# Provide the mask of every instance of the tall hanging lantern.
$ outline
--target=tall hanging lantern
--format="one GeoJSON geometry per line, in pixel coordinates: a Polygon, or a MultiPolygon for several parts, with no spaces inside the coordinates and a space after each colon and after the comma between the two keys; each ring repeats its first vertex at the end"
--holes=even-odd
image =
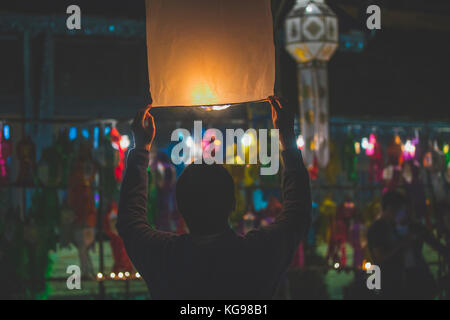
{"type": "Polygon", "coordinates": [[[287,17],[285,25],[286,41],[286,49],[298,63],[299,79],[299,96],[302,133],[305,143],[303,150],[305,162],[309,165],[313,164],[315,156],[317,158],[319,166],[323,168],[328,164],[329,158],[329,111],[328,76],[326,64],[338,47],[338,21],[336,16],[323,0],[297,0],[296,4],[287,17]]]}
{"type": "Polygon", "coordinates": [[[148,63],[151,93],[154,107],[178,106],[220,106],[262,100],[273,94],[275,75],[275,60],[272,17],[270,0],[146,0],[148,63]]]}

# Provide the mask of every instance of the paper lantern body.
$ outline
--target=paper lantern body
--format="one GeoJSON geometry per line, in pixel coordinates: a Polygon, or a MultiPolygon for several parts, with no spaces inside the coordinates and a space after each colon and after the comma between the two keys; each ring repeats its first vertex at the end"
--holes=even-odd
{"type": "Polygon", "coordinates": [[[154,107],[169,106],[190,106],[223,105],[262,100],[273,94],[275,75],[275,58],[270,0],[146,0],[147,20],[147,40],[150,87],[154,107]]]}
{"type": "Polygon", "coordinates": [[[338,21],[336,16],[332,10],[325,4],[323,0],[297,0],[296,4],[286,19],[286,49],[297,62],[304,63],[314,60],[324,61],[328,61],[338,48],[338,21]]]}

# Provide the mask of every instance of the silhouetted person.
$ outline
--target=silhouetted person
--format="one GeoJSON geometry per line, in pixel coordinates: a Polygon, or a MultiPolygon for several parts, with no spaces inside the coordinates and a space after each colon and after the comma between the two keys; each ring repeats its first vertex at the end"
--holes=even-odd
{"type": "Polygon", "coordinates": [[[406,198],[400,193],[396,191],[389,191],[382,197],[382,212],[380,218],[373,223],[368,231],[368,245],[375,264],[379,266],[381,271],[381,297],[387,299],[431,299],[436,295],[437,289],[435,281],[423,256],[422,250],[424,241],[447,259],[449,255],[448,249],[444,246],[421,224],[412,220],[408,213],[406,198]]]}
{"type": "Polygon", "coordinates": [[[147,110],[138,113],[133,124],[136,146],[129,153],[125,177],[122,183],[117,228],[124,241],[128,253],[135,266],[146,282],[153,299],[268,299],[272,298],[280,278],[286,270],[300,241],[307,233],[311,218],[311,198],[308,172],[303,163],[300,150],[296,149],[296,141],[293,128],[293,116],[276,98],[270,97],[274,127],[280,130],[281,155],[284,165],[282,188],[283,202],[283,210],[273,224],[251,231],[244,236],[239,236],[230,229],[228,219],[234,207],[234,184],[231,176],[222,165],[192,164],[185,169],[177,181],[176,190],[177,205],[188,226],[190,234],[180,235],[158,231],[149,226],[146,217],[147,185],[147,175],[146,171],[149,160],[149,152],[155,133],[154,120],[147,110]]]}

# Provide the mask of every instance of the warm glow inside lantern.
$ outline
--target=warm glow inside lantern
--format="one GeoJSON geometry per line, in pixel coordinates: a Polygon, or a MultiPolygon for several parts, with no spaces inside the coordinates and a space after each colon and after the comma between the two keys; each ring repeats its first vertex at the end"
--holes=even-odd
{"type": "Polygon", "coordinates": [[[171,106],[200,106],[225,105],[262,100],[273,94],[275,71],[273,31],[270,0],[146,0],[147,18],[147,40],[150,87],[154,107],[171,106]]]}

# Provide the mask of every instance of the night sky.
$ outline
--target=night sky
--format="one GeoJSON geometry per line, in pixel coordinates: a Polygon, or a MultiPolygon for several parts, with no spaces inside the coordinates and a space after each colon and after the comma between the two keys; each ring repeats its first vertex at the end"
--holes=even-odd
{"type": "MultiPolygon", "coordinates": [[[[450,98],[448,86],[450,69],[450,4],[446,1],[437,0],[383,1],[368,1],[342,0],[327,2],[339,14],[341,31],[351,28],[362,28],[364,20],[341,15],[343,6],[353,6],[360,11],[365,3],[378,3],[384,9],[400,12],[423,13],[448,17],[448,25],[441,28],[424,28],[413,23],[402,27],[385,27],[369,39],[367,46],[362,53],[337,52],[329,63],[330,97],[331,114],[335,116],[350,116],[380,118],[396,118],[420,120],[437,120],[450,119],[450,98]]],[[[128,44],[134,47],[135,56],[124,47],[110,41],[88,41],[85,45],[89,52],[77,46],[77,42],[63,41],[58,50],[69,52],[80,51],[81,61],[78,68],[71,66],[62,71],[55,72],[64,78],[72,71],[72,81],[76,82],[85,81],[75,91],[90,97],[89,88],[97,85],[96,94],[104,94],[117,90],[125,95],[134,96],[144,94],[148,87],[146,72],[139,71],[146,68],[145,47],[145,39],[140,43],[128,44]],[[104,59],[105,65],[91,67],[89,60],[112,47],[116,48],[132,61],[127,70],[117,71],[118,66],[112,67],[106,64],[120,58],[120,54],[104,59]],[[103,70],[107,70],[111,73],[136,71],[134,76],[128,76],[132,83],[114,82],[98,84],[95,73],[102,74],[103,70]],[[88,72],[84,77],[82,72],[88,72]],[[99,43],[97,49],[95,43],[99,43]]],[[[82,14],[139,19],[145,19],[144,1],[131,1],[125,2],[97,0],[59,1],[42,0],[38,1],[15,0],[7,2],[2,0],[0,11],[18,12],[28,14],[65,14],[66,7],[70,4],[78,4],[82,9],[82,14]]],[[[9,76],[0,80],[0,94],[20,94],[22,83],[16,69],[21,66],[20,47],[11,46],[2,46],[3,61],[0,66],[6,69],[9,76]]],[[[296,74],[296,65],[286,52],[282,52],[282,91],[289,100],[296,102],[297,95],[296,74]]],[[[294,1],[288,0],[282,13],[288,12],[294,1]]],[[[56,93],[65,91],[64,83],[58,83],[56,93]]],[[[273,1],[274,14],[282,1],[273,1]]],[[[65,63],[64,56],[57,58],[57,65],[65,63]]]]}

